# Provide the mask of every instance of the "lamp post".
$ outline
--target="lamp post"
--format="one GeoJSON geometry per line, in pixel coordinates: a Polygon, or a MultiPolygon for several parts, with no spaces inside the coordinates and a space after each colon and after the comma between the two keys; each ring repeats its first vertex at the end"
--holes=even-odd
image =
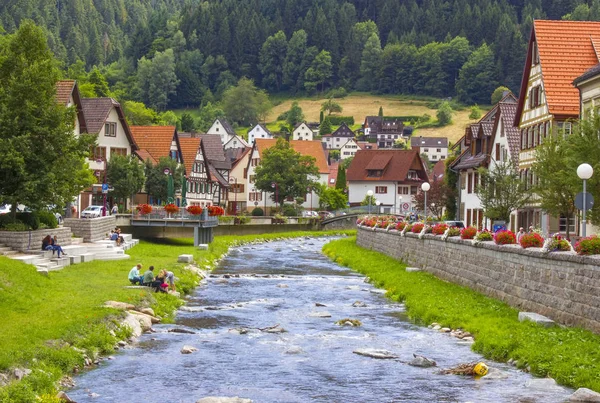
{"type": "Polygon", "coordinates": [[[372,190],[368,190],[367,192],[368,200],[368,213],[370,216],[371,212],[371,199],[373,195],[373,191],[372,190]]]}
{"type": "Polygon", "coordinates": [[[380,208],[381,202],[378,200],[377,199],[375,203],[377,207],[377,215],[380,215],[380,208]]]}
{"type": "Polygon", "coordinates": [[[427,193],[430,189],[430,184],[426,182],[424,182],[423,184],[422,182],[421,188],[424,193],[424,222],[428,221],[427,220],[427,193]]]}
{"type": "MultiPolygon", "coordinates": [[[[583,206],[582,227],[582,236],[586,238],[586,181],[591,178],[593,174],[593,170],[592,166],[586,163],[582,163],[584,164],[579,165],[577,169],[577,174],[579,178],[583,180],[583,206]]],[[[568,221],[566,225],[569,225],[568,221]]]]}
{"type": "Polygon", "coordinates": [[[278,184],[276,182],[272,182],[271,185],[271,187],[275,189],[275,203],[277,207],[278,205],[278,184]]]}
{"type": "Polygon", "coordinates": [[[310,186],[308,186],[307,189],[308,192],[310,192],[310,209],[312,212],[313,208],[313,196],[312,187],[310,186]]]}
{"type": "Polygon", "coordinates": [[[432,215],[435,215],[436,220],[437,218],[437,217],[435,209],[436,204],[435,203],[431,203],[431,207],[432,215]]]}
{"type": "Polygon", "coordinates": [[[235,201],[234,202],[234,214],[237,215],[237,191],[238,193],[237,184],[237,178],[235,177],[230,176],[229,178],[229,182],[232,183],[234,183],[234,187],[233,192],[235,196],[234,197],[235,201]]]}
{"type": "MultiPolygon", "coordinates": [[[[106,186],[107,165],[106,158],[100,158],[95,161],[98,163],[103,163],[103,172],[104,170],[103,181],[102,191],[103,197],[103,205],[102,216],[106,216],[106,208],[107,190],[105,190],[106,186]]],[[[98,172],[98,179],[100,175],[98,172]]]]}
{"type": "Polygon", "coordinates": [[[174,201],[174,196],[173,198],[174,188],[173,179],[172,174],[170,168],[166,167],[163,171],[164,174],[168,176],[167,199],[167,204],[175,202],[174,201]]]}
{"type": "Polygon", "coordinates": [[[401,214],[403,211],[402,205],[402,201],[403,197],[400,195],[398,198],[399,205],[398,210],[399,213],[401,214]]]}

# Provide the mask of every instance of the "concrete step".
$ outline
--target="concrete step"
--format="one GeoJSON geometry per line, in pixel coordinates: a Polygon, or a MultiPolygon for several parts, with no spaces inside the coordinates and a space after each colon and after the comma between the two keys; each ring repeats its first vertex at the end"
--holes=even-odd
{"type": "Polygon", "coordinates": [[[96,256],[96,260],[108,261],[113,260],[126,260],[132,258],[128,255],[124,254],[125,255],[108,255],[97,257],[96,256]]]}
{"type": "Polygon", "coordinates": [[[81,260],[82,264],[84,262],[90,262],[94,260],[96,256],[95,253],[91,253],[87,252],[89,253],[85,253],[79,256],[81,260]]]}
{"type": "Polygon", "coordinates": [[[66,246],[62,248],[64,252],[68,253],[69,255],[73,254],[74,255],[79,255],[85,253],[87,253],[87,248],[86,246],[78,245],[69,245],[71,246],[66,246]]]}
{"type": "Polygon", "coordinates": [[[78,245],[84,243],[84,242],[83,238],[80,238],[75,237],[71,238],[71,245],[78,245]]]}
{"type": "Polygon", "coordinates": [[[68,255],[69,260],[71,265],[81,263],[82,261],[82,256],[80,255],[68,255]]]}
{"type": "Polygon", "coordinates": [[[5,246],[0,246],[0,253],[4,251],[8,251],[13,250],[9,247],[5,246]]]}
{"type": "Polygon", "coordinates": [[[71,265],[70,264],[70,259],[67,255],[67,257],[56,258],[50,259],[50,261],[57,265],[59,265],[62,267],[71,265]]]}
{"type": "Polygon", "coordinates": [[[19,252],[14,250],[6,250],[4,251],[0,251],[0,255],[8,257],[19,254],[19,252]]]}
{"type": "Polygon", "coordinates": [[[18,256],[10,257],[16,260],[18,260],[24,263],[29,264],[35,264],[40,261],[45,259],[40,259],[39,255],[20,255],[22,256],[18,256]]]}

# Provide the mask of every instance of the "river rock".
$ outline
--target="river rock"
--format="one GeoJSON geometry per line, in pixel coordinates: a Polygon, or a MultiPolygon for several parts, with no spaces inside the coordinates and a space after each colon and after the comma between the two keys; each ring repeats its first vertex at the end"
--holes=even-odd
{"type": "Polygon", "coordinates": [[[309,315],[310,317],[327,318],[331,317],[332,315],[328,312],[324,311],[322,312],[313,312],[310,314],[309,315]]]}
{"type": "Polygon", "coordinates": [[[32,371],[30,369],[22,368],[15,368],[12,374],[15,379],[20,380],[27,376],[31,374],[32,371]]]}
{"type": "Polygon", "coordinates": [[[274,328],[271,328],[264,330],[264,332],[269,333],[284,333],[288,331],[284,329],[278,326],[274,328]]]}
{"type": "Polygon", "coordinates": [[[386,350],[378,349],[358,349],[353,351],[353,353],[360,355],[378,359],[393,359],[398,358],[398,356],[386,350]]]}
{"type": "Polygon", "coordinates": [[[154,318],[148,315],[135,311],[128,311],[129,313],[133,315],[135,319],[139,322],[143,332],[147,332],[151,331],[152,323],[157,323],[160,321],[156,318],[154,318]]]}
{"type": "Polygon", "coordinates": [[[278,284],[277,287],[280,288],[288,288],[290,287],[286,284],[278,284]]]}
{"type": "Polygon", "coordinates": [[[592,390],[585,388],[579,388],[569,397],[569,402],[600,402],[600,394],[592,390]]]}
{"type": "Polygon", "coordinates": [[[509,378],[509,373],[496,368],[490,367],[489,366],[488,371],[488,373],[481,379],[488,380],[500,380],[509,378]]]}
{"type": "Polygon", "coordinates": [[[57,399],[65,402],[72,403],[77,403],[69,397],[64,391],[59,391],[56,396],[57,399]]]}
{"type": "Polygon", "coordinates": [[[181,354],[190,354],[196,351],[198,351],[198,349],[194,347],[185,345],[187,346],[182,347],[181,351],[180,349],[181,354]]]}
{"type": "Polygon", "coordinates": [[[351,305],[354,307],[367,307],[367,304],[361,301],[356,301],[351,305]]]}
{"type": "Polygon", "coordinates": [[[370,292],[374,294],[386,294],[387,291],[382,289],[371,289],[370,292]]]}
{"type": "Polygon", "coordinates": [[[240,327],[241,328],[237,328],[229,329],[230,334],[231,333],[236,333],[240,335],[246,334],[250,331],[246,328],[240,327]]]}
{"type": "Polygon", "coordinates": [[[191,334],[196,334],[195,332],[190,330],[178,328],[172,328],[174,329],[169,329],[168,332],[174,333],[191,334]]]}
{"type": "Polygon", "coordinates": [[[301,347],[297,346],[292,346],[285,351],[285,354],[295,355],[304,353],[304,351],[301,347]]]}
{"type": "Polygon", "coordinates": [[[0,373],[0,388],[5,386],[9,383],[9,379],[8,376],[2,373],[0,373]]]}
{"type": "Polygon", "coordinates": [[[175,298],[180,298],[181,296],[180,292],[171,290],[170,291],[169,289],[168,294],[177,297],[175,298]]]}
{"type": "MultiPolygon", "coordinates": [[[[136,317],[128,312],[127,312],[126,316],[123,319],[121,323],[125,326],[128,326],[132,332],[132,337],[137,337],[141,336],[142,332],[142,328],[140,323],[136,317]]],[[[120,341],[119,344],[121,343],[120,341]]]]}
{"type": "Polygon", "coordinates": [[[350,290],[360,290],[360,286],[346,286],[345,289],[350,290]]]}
{"type": "Polygon", "coordinates": [[[562,390],[562,387],[558,386],[555,380],[551,378],[535,378],[527,381],[525,385],[527,388],[539,390],[550,391],[562,390]]]}
{"type": "Polygon", "coordinates": [[[315,303],[315,306],[318,307],[326,307],[326,305],[321,303],[317,303],[319,302],[315,303]]]}
{"type": "MultiPolygon", "coordinates": [[[[129,311],[133,314],[138,317],[143,317],[147,319],[149,319],[152,324],[160,323],[160,319],[157,317],[152,316],[138,311],[129,311]]],[[[144,326],[142,323],[142,327],[144,326]]]]}
{"type": "Polygon", "coordinates": [[[139,312],[152,316],[156,316],[153,309],[148,307],[146,308],[139,309],[139,312]]]}
{"type": "Polygon", "coordinates": [[[423,356],[415,354],[413,354],[414,357],[408,364],[412,366],[426,368],[432,367],[438,365],[435,361],[423,356]]]}
{"type": "Polygon", "coordinates": [[[135,306],[131,304],[122,302],[114,301],[107,301],[104,303],[104,307],[117,309],[122,310],[131,310],[135,309],[135,306]]]}
{"type": "Polygon", "coordinates": [[[253,401],[249,399],[247,399],[236,397],[206,397],[196,401],[196,403],[252,403],[253,401]]]}

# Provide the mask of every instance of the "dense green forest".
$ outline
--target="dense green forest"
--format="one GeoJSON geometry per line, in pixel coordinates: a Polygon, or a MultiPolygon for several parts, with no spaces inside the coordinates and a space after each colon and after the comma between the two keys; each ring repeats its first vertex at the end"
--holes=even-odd
{"type": "Polygon", "coordinates": [[[89,84],[85,94],[112,95],[119,99],[142,102],[157,110],[196,106],[218,101],[225,90],[245,76],[270,93],[307,94],[337,88],[395,94],[414,94],[440,97],[457,96],[463,103],[488,103],[491,92],[500,84],[518,91],[533,18],[600,19],[600,0],[214,0],[4,0],[0,6],[0,23],[7,33],[13,32],[24,19],[31,19],[45,29],[50,47],[62,65],[66,76],[89,84]]]}

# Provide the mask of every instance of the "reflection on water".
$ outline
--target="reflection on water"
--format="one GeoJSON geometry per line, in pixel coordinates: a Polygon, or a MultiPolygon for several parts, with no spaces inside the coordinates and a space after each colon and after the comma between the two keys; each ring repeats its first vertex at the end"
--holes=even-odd
{"type": "Polygon", "coordinates": [[[504,364],[487,363],[503,372],[506,378],[493,380],[437,374],[438,368],[416,368],[405,364],[414,353],[424,355],[436,361],[441,368],[482,359],[466,345],[447,335],[414,325],[408,321],[402,304],[393,303],[380,294],[360,276],[331,262],[319,252],[325,240],[304,238],[242,247],[233,250],[206,284],[198,288],[178,315],[176,325],[155,325],[156,333],[144,335],[134,348],[122,351],[114,361],[106,361],[100,367],[77,378],[78,387],[68,394],[79,402],[193,402],[205,396],[240,396],[258,402],[564,402],[572,391],[557,387],[551,390],[537,390],[524,386],[531,376],[504,364]],[[396,360],[379,360],[353,354],[354,350],[365,348],[385,349],[400,357],[396,360]],[[333,323],[341,318],[355,318],[362,322],[362,327],[341,327],[333,323]],[[258,330],[277,325],[285,329],[286,333],[269,333],[258,330]],[[183,345],[195,346],[199,351],[188,355],[180,354],[183,345]],[[195,334],[170,333],[171,328],[193,330],[195,334]],[[351,306],[360,300],[364,306],[351,306]],[[332,317],[320,317],[325,311],[332,317]]]}

